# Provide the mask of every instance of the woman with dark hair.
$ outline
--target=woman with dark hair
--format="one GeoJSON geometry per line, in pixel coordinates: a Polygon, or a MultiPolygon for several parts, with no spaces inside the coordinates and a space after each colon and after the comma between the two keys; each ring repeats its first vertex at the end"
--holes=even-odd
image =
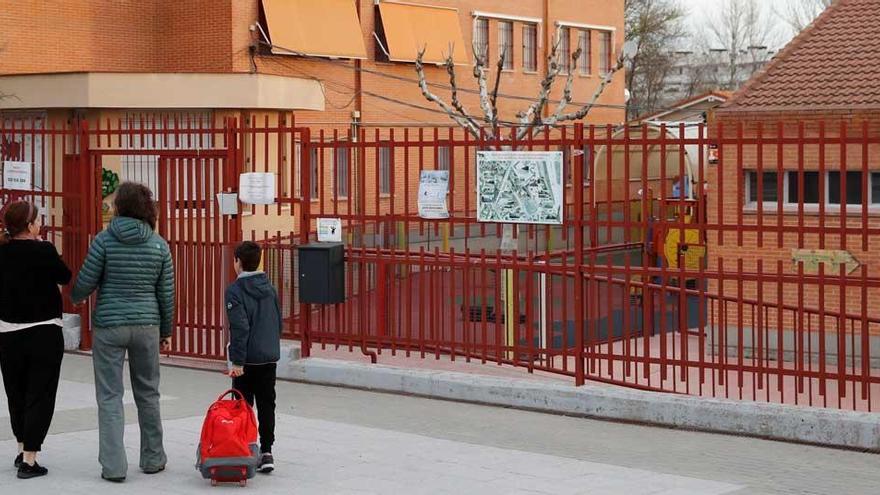
{"type": "Polygon", "coordinates": [[[18,469],[17,478],[26,479],[45,475],[49,471],[37,463],[36,457],[46,436],[53,416],[64,348],[61,326],[62,298],[58,286],[69,284],[71,273],[52,244],[41,240],[39,236],[42,223],[37,207],[25,200],[10,205],[4,216],[5,231],[0,236],[0,367],[7,396],[12,430],[18,442],[19,451],[14,463],[18,469]]]}
{"type": "Polygon", "coordinates": [[[170,251],[166,242],[155,233],[157,214],[151,191],[143,185],[127,182],[118,187],[114,203],[115,215],[108,228],[96,236],[74,286],[72,297],[75,303],[83,301],[97,289],[98,294],[93,316],[93,359],[99,418],[99,461],[102,466],[102,478],[120,483],[125,480],[128,467],[124,445],[123,364],[128,353],[132,389],[137,407],[140,432],[140,467],[147,475],[162,472],[166,465],[159,401],[159,361],[160,347],[170,350],[174,299],[174,274],[170,251]]]}

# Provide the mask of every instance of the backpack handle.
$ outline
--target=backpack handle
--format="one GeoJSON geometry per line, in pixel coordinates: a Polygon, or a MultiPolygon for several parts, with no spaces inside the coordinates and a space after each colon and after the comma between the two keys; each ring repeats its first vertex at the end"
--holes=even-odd
{"type": "Polygon", "coordinates": [[[217,400],[219,401],[224,399],[227,395],[232,395],[234,400],[236,397],[240,400],[244,400],[244,397],[242,393],[236,389],[229,389],[221,394],[218,398],[217,400]]]}

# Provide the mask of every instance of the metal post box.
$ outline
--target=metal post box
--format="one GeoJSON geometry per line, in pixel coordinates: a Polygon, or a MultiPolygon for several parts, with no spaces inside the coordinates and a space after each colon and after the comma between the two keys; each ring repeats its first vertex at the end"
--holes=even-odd
{"type": "Polygon", "coordinates": [[[344,302],[345,298],[344,287],[344,245],[340,243],[332,243],[319,242],[298,246],[299,290],[299,299],[301,303],[318,304],[336,304],[344,302]]]}

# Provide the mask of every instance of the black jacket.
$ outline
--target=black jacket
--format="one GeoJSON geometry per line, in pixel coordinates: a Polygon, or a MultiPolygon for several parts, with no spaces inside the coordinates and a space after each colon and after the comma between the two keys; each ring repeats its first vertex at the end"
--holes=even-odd
{"type": "Polygon", "coordinates": [[[225,300],[230,332],[229,359],[235,365],[276,363],[280,358],[280,343],[282,324],[277,293],[264,272],[239,278],[226,289],[225,300]]]}
{"type": "Polygon", "coordinates": [[[34,323],[62,317],[62,298],[58,286],[68,284],[71,279],[71,272],[62,260],[53,244],[48,242],[28,240],[13,240],[6,244],[0,245],[0,320],[9,323],[34,323]]]}

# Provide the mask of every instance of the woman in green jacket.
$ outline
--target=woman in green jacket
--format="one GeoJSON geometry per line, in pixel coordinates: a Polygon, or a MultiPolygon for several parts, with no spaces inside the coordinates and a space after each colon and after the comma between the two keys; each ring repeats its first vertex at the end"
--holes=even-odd
{"type": "Polygon", "coordinates": [[[98,290],[97,301],[93,313],[93,359],[99,418],[99,460],[102,466],[102,479],[118,482],[124,481],[128,468],[124,445],[123,364],[128,353],[132,389],[138,411],[138,420],[141,434],[140,451],[140,468],[144,473],[153,474],[163,471],[167,460],[163,445],[159,398],[159,348],[170,349],[174,306],[174,276],[172,260],[167,243],[155,233],[157,210],[150,190],[141,184],[124,183],[118,188],[114,202],[115,214],[108,228],[96,236],[74,286],[72,296],[74,303],[83,302],[93,291],[98,290]]]}

